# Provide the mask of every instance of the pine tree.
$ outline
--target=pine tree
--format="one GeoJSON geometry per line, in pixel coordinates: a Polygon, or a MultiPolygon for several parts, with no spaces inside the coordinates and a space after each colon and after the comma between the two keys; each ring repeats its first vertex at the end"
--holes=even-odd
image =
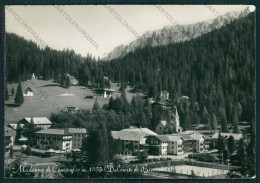
{"type": "Polygon", "coordinates": [[[31,154],[31,149],[30,145],[27,145],[27,147],[25,151],[25,154],[28,156],[32,155],[31,154]]]}
{"type": "Polygon", "coordinates": [[[211,129],[212,131],[213,129],[214,133],[217,128],[217,123],[218,125],[217,120],[215,113],[213,113],[211,117],[211,129]]]}
{"type": "Polygon", "coordinates": [[[255,162],[256,154],[255,133],[255,125],[254,120],[253,120],[250,125],[250,141],[247,147],[248,166],[248,173],[250,177],[255,176],[256,172],[256,164],[255,162]]]}
{"type": "Polygon", "coordinates": [[[129,111],[129,104],[126,97],[125,89],[123,87],[121,91],[123,92],[122,93],[120,97],[121,102],[122,106],[122,110],[125,114],[126,113],[129,111]]]}
{"type": "Polygon", "coordinates": [[[219,120],[221,124],[221,132],[224,133],[228,133],[229,131],[228,130],[227,121],[225,109],[221,107],[220,109],[219,107],[219,120]]]}
{"type": "Polygon", "coordinates": [[[144,105],[144,112],[146,116],[147,122],[147,127],[150,128],[151,128],[151,123],[152,115],[151,104],[149,99],[147,99],[144,105]]]}
{"type": "Polygon", "coordinates": [[[226,144],[224,139],[221,135],[220,132],[219,134],[217,144],[217,148],[220,154],[224,154],[223,153],[226,147],[226,144]]]}
{"type": "Polygon", "coordinates": [[[237,153],[235,157],[235,162],[234,160],[233,165],[239,167],[235,170],[237,171],[243,176],[247,176],[248,172],[248,161],[246,151],[245,143],[242,137],[239,142],[239,145],[237,153]]]}
{"type": "Polygon", "coordinates": [[[91,110],[95,111],[100,109],[99,102],[98,104],[98,99],[96,97],[93,107],[93,109],[91,110]]]}
{"type": "Polygon", "coordinates": [[[70,78],[67,76],[65,80],[65,88],[69,88],[71,84],[70,82],[70,78]]]}
{"type": "Polygon", "coordinates": [[[118,139],[114,139],[111,134],[109,136],[108,134],[109,146],[109,153],[110,159],[113,159],[116,154],[118,154],[122,153],[123,149],[122,142],[119,140],[118,139]]]}
{"type": "Polygon", "coordinates": [[[13,147],[13,145],[12,147],[11,145],[9,155],[12,159],[14,154],[13,147]]]}
{"type": "Polygon", "coordinates": [[[5,86],[5,100],[9,100],[9,94],[8,89],[6,84],[5,86]]]}
{"type": "Polygon", "coordinates": [[[238,118],[237,109],[238,108],[234,107],[233,112],[233,118],[232,122],[233,126],[233,133],[239,133],[238,124],[238,118]]]}
{"type": "Polygon", "coordinates": [[[63,74],[61,76],[60,82],[61,86],[64,86],[66,82],[66,76],[67,75],[63,74]]]}
{"type": "Polygon", "coordinates": [[[113,109],[113,104],[114,100],[112,96],[111,96],[108,103],[108,110],[113,109]]]}
{"type": "Polygon", "coordinates": [[[228,139],[228,149],[231,155],[236,149],[235,142],[235,141],[234,137],[231,135],[228,139]]]}
{"type": "MultiPolygon", "coordinates": [[[[107,130],[105,125],[103,122],[99,122],[97,129],[91,130],[89,136],[87,137],[85,149],[88,157],[85,168],[102,167],[106,166],[109,161],[109,146],[107,130]]],[[[91,172],[90,175],[91,178],[98,177],[104,177],[105,172],[91,172]]]]}
{"type": "Polygon", "coordinates": [[[24,101],[24,99],[22,87],[20,81],[19,84],[18,84],[16,93],[15,98],[15,103],[19,105],[22,105],[24,101]]]}
{"type": "Polygon", "coordinates": [[[12,97],[15,93],[15,91],[13,87],[11,91],[12,97]]]}

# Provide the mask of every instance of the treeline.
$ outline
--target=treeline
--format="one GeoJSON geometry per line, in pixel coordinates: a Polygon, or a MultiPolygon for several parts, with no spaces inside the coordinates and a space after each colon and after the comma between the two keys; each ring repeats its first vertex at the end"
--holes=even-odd
{"type": "Polygon", "coordinates": [[[41,49],[34,43],[23,39],[13,34],[6,34],[6,77],[8,82],[30,79],[32,72],[46,80],[50,79],[61,80],[61,73],[68,73],[73,76],[78,80],[80,85],[87,85],[90,83],[98,87],[108,87],[110,83],[105,81],[104,76],[108,76],[111,81],[119,83],[123,86],[127,84],[134,87],[134,91],[141,90],[148,94],[149,97],[156,97],[160,91],[164,90],[168,91],[173,102],[177,106],[180,116],[181,126],[185,129],[190,129],[193,124],[203,123],[208,125],[213,130],[217,129],[217,125],[221,124],[223,132],[228,131],[228,126],[232,126],[234,132],[238,132],[238,121],[252,121],[255,115],[255,39],[254,35],[255,27],[255,13],[251,13],[247,17],[236,20],[226,26],[211,32],[193,40],[159,47],[146,47],[142,49],[138,49],[128,54],[121,59],[115,59],[108,62],[93,58],[90,55],[84,58],[69,50],[59,51],[53,50],[49,48],[41,49]],[[189,102],[177,102],[177,99],[182,96],[189,96],[189,102]]]}
{"type": "MultiPolygon", "coordinates": [[[[105,104],[103,107],[98,105],[98,100],[95,101],[92,112],[88,111],[74,114],[62,112],[55,114],[53,112],[50,119],[53,123],[51,128],[67,128],[74,127],[76,128],[81,127],[86,128],[89,130],[95,128],[95,125],[100,122],[105,124],[109,132],[113,130],[121,130],[125,128],[129,128],[130,126],[145,127],[149,128],[154,130],[156,126],[160,119],[167,120],[168,123],[171,119],[171,114],[170,110],[163,110],[157,106],[152,106],[149,100],[143,101],[140,96],[134,96],[129,104],[126,98],[125,92],[123,89],[120,97],[113,98],[111,97],[108,104],[105,104]]],[[[173,133],[173,126],[169,125],[165,129],[165,133],[169,132],[173,133]]]]}
{"type": "Polygon", "coordinates": [[[170,98],[175,101],[182,96],[189,96],[191,105],[178,105],[181,121],[184,125],[187,122],[192,124],[201,123],[210,123],[213,129],[219,123],[234,123],[234,131],[238,131],[235,128],[237,121],[251,121],[255,115],[255,36],[255,13],[251,13],[247,17],[237,20],[226,26],[193,40],[159,47],[147,47],[136,50],[128,54],[122,58],[103,63],[103,70],[108,73],[112,80],[119,83],[128,83],[134,87],[147,92],[150,97],[155,97],[160,91],[165,90],[170,93],[170,98]],[[216,123],[212,122],[216,119],[216,123]]]}
{"type": "Polygon", "coordinates": [[[73,76],[78,80],[80,85],[86,85],[90,83],[98,86],[103,87],[106,83],[104,80],[104,73],[99,66],[98,60],[93,57],[89,54],[85,57],[83,57],[77,54],[72,50],[67,49],[62,51],[58,51],[47,47],[43,49],[39,48],[34,42],[25,40],[25,39],[16,35],[12,33],[6,33],[6,59],[5,76],[7,82],[14,82],[23,81],[31,78],[33,72],[36,76],[45,80],[53,79],[57,80],[61,80],[64,74],[69,74],[73,76]]]}

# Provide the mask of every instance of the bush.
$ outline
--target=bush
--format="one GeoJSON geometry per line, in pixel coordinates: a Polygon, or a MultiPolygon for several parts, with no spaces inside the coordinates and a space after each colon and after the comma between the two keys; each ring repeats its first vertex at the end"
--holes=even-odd
{"type": "Polygon", "coordinates": [[[25,153],[27,156],[31,155],[31,147],[28,145],[25,151],[25,153]]]}
{"type": "Polygon", "coordinates": [[[140,152],[138,151],[136,151],[131,154],[134,156],[140,156],[140,152]]]}
{"type": "Polygon", "coordinates": [[[212,155],[208,154],[204,154],[206,153],[202,154],[192,154],[194,155],[190,154],[187,156],[192,159],[193,156],[193,159],[200,161],[207,162],[212,162],[214,157],[212,155]]]}
{"type": "Polygon", "coordinates": [[[149,154],[145,151],[141,151],[143,152],[140,152],[138,156],[137,156],[139,161],[142,162],[143,162],[147,161],[148,155],[149,154]]]}

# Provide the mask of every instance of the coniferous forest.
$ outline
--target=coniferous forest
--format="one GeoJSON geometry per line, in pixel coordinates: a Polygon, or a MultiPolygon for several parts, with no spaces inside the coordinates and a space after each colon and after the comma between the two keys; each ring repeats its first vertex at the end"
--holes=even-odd
{"type": "Polygon", "coordinates": [[[190,129],[192,124],[204,123],[213,126],[217,123],[222,126],[222,131],[226,131],[225,127],[228,124],[235,127],[239,121],[254,121],[255,111],[255,40],[254,34],[255,28],[255,13],[251,13],[247,17],[237,20],[228,25],[192,40],[163,46],[153,47],[147,47],[131,52],[122,58],[109,61],[100,60],[93,57],[89,54],[87,57],[83,57],[70,50],[57,51],[50,48],[40,49],[35,43],[26,40],[14,34],[6,33],[6,67],[5,74],[7,82],[16,82],[30,79],[33,72],[37,76],[41,76],[45,80],[53,79],[60,80],[62,73],[68,73],[78,79],[80,85],[86,85],[90,82],[100,87],[108,87],[108,84],[104,82],[104,76],[107,75],[111,81],[132,86],[136,90],[141,90],[150,97],[155,97],[160,91],[164,90],[168,91],[172,100],[178,109],[181,121],[181,126],[185,129],[190,129]],[[183,103],[178,103],[177,99],[182,96],[187,96],[191,99],[189,104],[183,103]]]}

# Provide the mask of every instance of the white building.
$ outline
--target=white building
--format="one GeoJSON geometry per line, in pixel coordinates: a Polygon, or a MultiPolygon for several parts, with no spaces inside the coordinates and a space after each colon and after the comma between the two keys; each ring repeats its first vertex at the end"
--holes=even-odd
{"type": "Polygon", "coordinates": [[[34,95],[33,90],[29,87],[27,87],[24,92],[23,95],[26,96],[33,96],[34,95]]]}
{"type": "Polygon", "coordinates": [[[72,134],[67,131],[69,130],[65,129],[44,129],[46,130],[42,130],[35,133],[36,135],[36,146],[37,146],[41,149],[46,150],[51,149],[69,152],[72,148],[72,134]]]}
{"type": "Polygon", "coordinates": [[[147,128],[141,128],[133,127],[129,127],[131,128],[120,130],[122,131],[126,131],[141,132],[145,132],[146,134],[146,136],[153,135],[157,135],[157,133],[153,132],[153,131],[147,128]]]}
{"type": "Polygon", "coordinates": [[[44,117],[27,117],[23,118],[20,122],[20,124],[25,124],[23,125],[27,126],[32,122],[34,124],[35,128],[47,129],[51,127],[52,123],[48,118],[44,117]]]}
{"type": "Polygon", "coordinates": [[[5,142],[5,148],[7,148],[7,149],[14,145],[14,141],[16,134],[15,130],[12,129],[6,126],[5,127],[5,139],[4,144],[5,142]]]}
{"type": "Polygon", "coordinates": [[[115,92],[115,90],[109,89],[95,89],[94,91],[94,95],[92,96],[97,97],[101,97],[108,98],[113,97],[113,92],[115,92]]]}
{"type": "Polygon", "coordinates": [[[146,135],[148,135],[144,132],[128,131],[111,131],[111,136],[112,134],[113,139],[116,139],[121,141],[123,150],[122,153],[125,154],[130,154],[141,149],[141,145],[145,145],[146,135]]]}
{"type": "Polygon", "coordinates": [[[155,132],[158,134],[163,134],[164,131],[167,124],[168,123],[164,120],[163,120],[159,122],[156,127],[155,132]]]}
{"type": "Polygon", "coordinates": [[[181,132],[181,134],[185,134],[190,136],[193,142],[193,152],[199,153],[203,153],[203,152],[207,151],[208,147],[206,147],[205,139],[203,135],[199,133],[192,130],[188,130],[188,131],[181,132]]]}
{"type": "MultiPolygon", "coordinates": [[[[174,131],[177,132],[181,132],[180,121],[179,122],[179,117],[178,112],[176,107],[175,111],[175,115],[173,112],[172,114],[172,116],[171,125],[172,123],[175,128],[174,131]]],[[[155,132],[158,134],[163,134],[165,130],[166,125],[167,127],[167,122],[165,120],[161,120],[157,125],[155,129],[155,132]]]]}
{"type": "Polygon", "coordinates": [[[34,72],[32,75],[32,79],[36,79],[35,74],[34,76],[34,72]]]}
{"type": "Polygon", "coordinates": [[[158,135],[152,136],[152,135],[147,138],[146,142],[149,147],[149,154],[154,155],[165,155],[169,154],[174,155],[182,155],[184,154],[183,147],[183,143],[184,141],[182,137],[181,136],[165,135],[158,135]]]}
{"type": "MultiPolygon", "coordinates": [[[[235,141],[235,145],[238,145],[240,139],[243,138],[243,135],[238,133],[220,133],[220,134],[224,139],[225,140],[227,141],[230,136],[233,136],[235,141]]],[[[219,133],[215,133],[212,137],[213,143],[213,147],[215,147],[217,143],[219,137],[219,133]]]]}
{"type": "Polygon", "coordinates": [[[183,147],[183,143],[184,141],[182,137],[180,136],[174,136],[168,135],[170,136],[167,136],[169,140],[168,143],[168,148],[167,153],[169,154],[178,155],[182,155],[184,154],[183,147]]]}
{"type": "Polygon", "coordinates": [[[72,134],[72,149],[81,149],[82,145],[82,142],[85,137],[87,137],[87,132],[85,128],[68,128],[68,132],[72,134]]]}

